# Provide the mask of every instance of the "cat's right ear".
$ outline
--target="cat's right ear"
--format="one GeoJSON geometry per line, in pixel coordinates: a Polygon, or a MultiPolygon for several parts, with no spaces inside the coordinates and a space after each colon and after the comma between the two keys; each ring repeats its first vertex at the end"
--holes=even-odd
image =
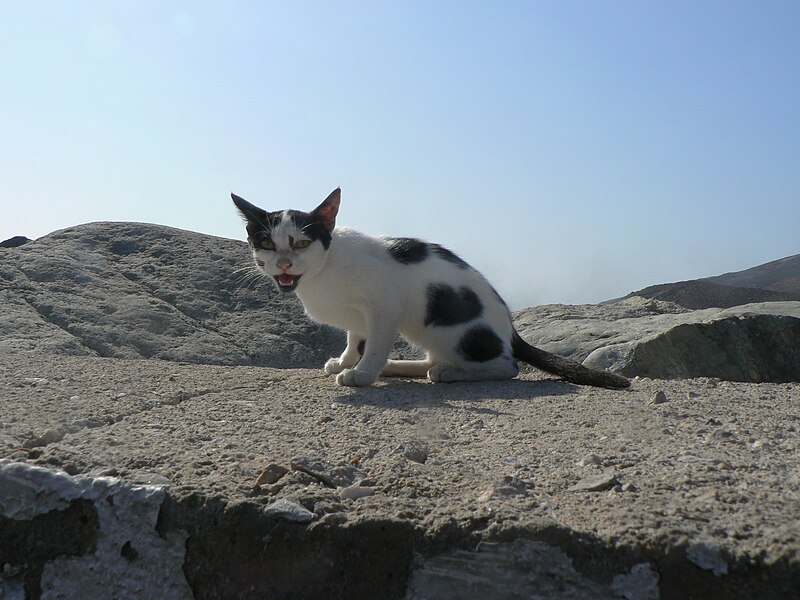
{"type": "Polygon", "coordinates": [[[231,197],[234,203],[245,220],[263,224],[266,220],[267,213],[262,209],[257,207],[235,194],[231,193],[231,197]]]}
{"type": "Polygon", "coordinates": [[[331,232],[335,226],[335,219],[338,212],[340,202],[341,194],[340,188],[336,188],[318,207],[314,209],[311,213],[327,232],[331,232]]]}

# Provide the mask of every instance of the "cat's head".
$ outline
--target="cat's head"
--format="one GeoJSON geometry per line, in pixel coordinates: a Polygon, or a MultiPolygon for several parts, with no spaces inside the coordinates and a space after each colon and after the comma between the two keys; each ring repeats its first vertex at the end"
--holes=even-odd
{"type": "Polygon", "coordinates": [[[297,288],[303,276],[312,277],[320,271],[325,263],[340,202],[340,189],[336,188],[317,208],[310,212],[291,210],[268,212],[248,202],[235,194],[231,194],[233,201],[246,221],[248,240],[256,263],[260,270],[272,277],[282,292],[292,292],[297,288]]]}

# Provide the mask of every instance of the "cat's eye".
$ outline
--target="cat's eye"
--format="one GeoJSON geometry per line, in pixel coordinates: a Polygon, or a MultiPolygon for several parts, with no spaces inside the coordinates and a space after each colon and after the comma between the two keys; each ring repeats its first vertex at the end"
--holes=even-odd
{"type": "Polygon", "coordinates": [[[264,239],[259,242],[260,247],[266,250],[269,250],[274,251],[276,248],[274,242],[270,239],[264,239]]]}
{"type": "Polygon", "coordinates": [[[293,248],[298,249],[302,249],[306,248],[311,244],[311,240],[298,240],[293,243],[293,248]]]}

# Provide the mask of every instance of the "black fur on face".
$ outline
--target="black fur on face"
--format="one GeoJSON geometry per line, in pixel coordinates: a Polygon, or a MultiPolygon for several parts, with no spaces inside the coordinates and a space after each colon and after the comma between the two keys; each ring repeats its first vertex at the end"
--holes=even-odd
{"type": "Polygon", "coordinates": [[[248,240],[253,247],[258,247],[258,243],[266,239],[271,239],[272,231],[285,218],[291,219],[295,224],[312,242],[319,240],[325,249],[329,248],[331,241],[331,233],[329,229],[329,223],[322,220],[314,212],[310,213],[294,210],[268,212],[252,204],[235,194],[231,194],[233,200],[246,222],[246,228],[248,235],[248,240]]]}

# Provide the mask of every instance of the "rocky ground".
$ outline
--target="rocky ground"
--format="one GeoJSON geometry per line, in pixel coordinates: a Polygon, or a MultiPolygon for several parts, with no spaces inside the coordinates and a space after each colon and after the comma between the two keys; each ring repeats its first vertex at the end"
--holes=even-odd
{"type": "Polygon", "coordinates": [[[76,356],[0,354],[0,459],[0,531],[0,591],[55,597],[101,589],[143,597],[510,598],[790,598],[800,587],[800,384],[752,384],[703,379],[673,381],[638,379],[624,392],[569,385],[531,372],[509,382],[434,385],[424,381],[384,380],[371,389],[342,389],[318,370],[283,370],[245,366],[214,366],[76,356]],[[65,535],[76,542],[65,550],[65,535]]]}

